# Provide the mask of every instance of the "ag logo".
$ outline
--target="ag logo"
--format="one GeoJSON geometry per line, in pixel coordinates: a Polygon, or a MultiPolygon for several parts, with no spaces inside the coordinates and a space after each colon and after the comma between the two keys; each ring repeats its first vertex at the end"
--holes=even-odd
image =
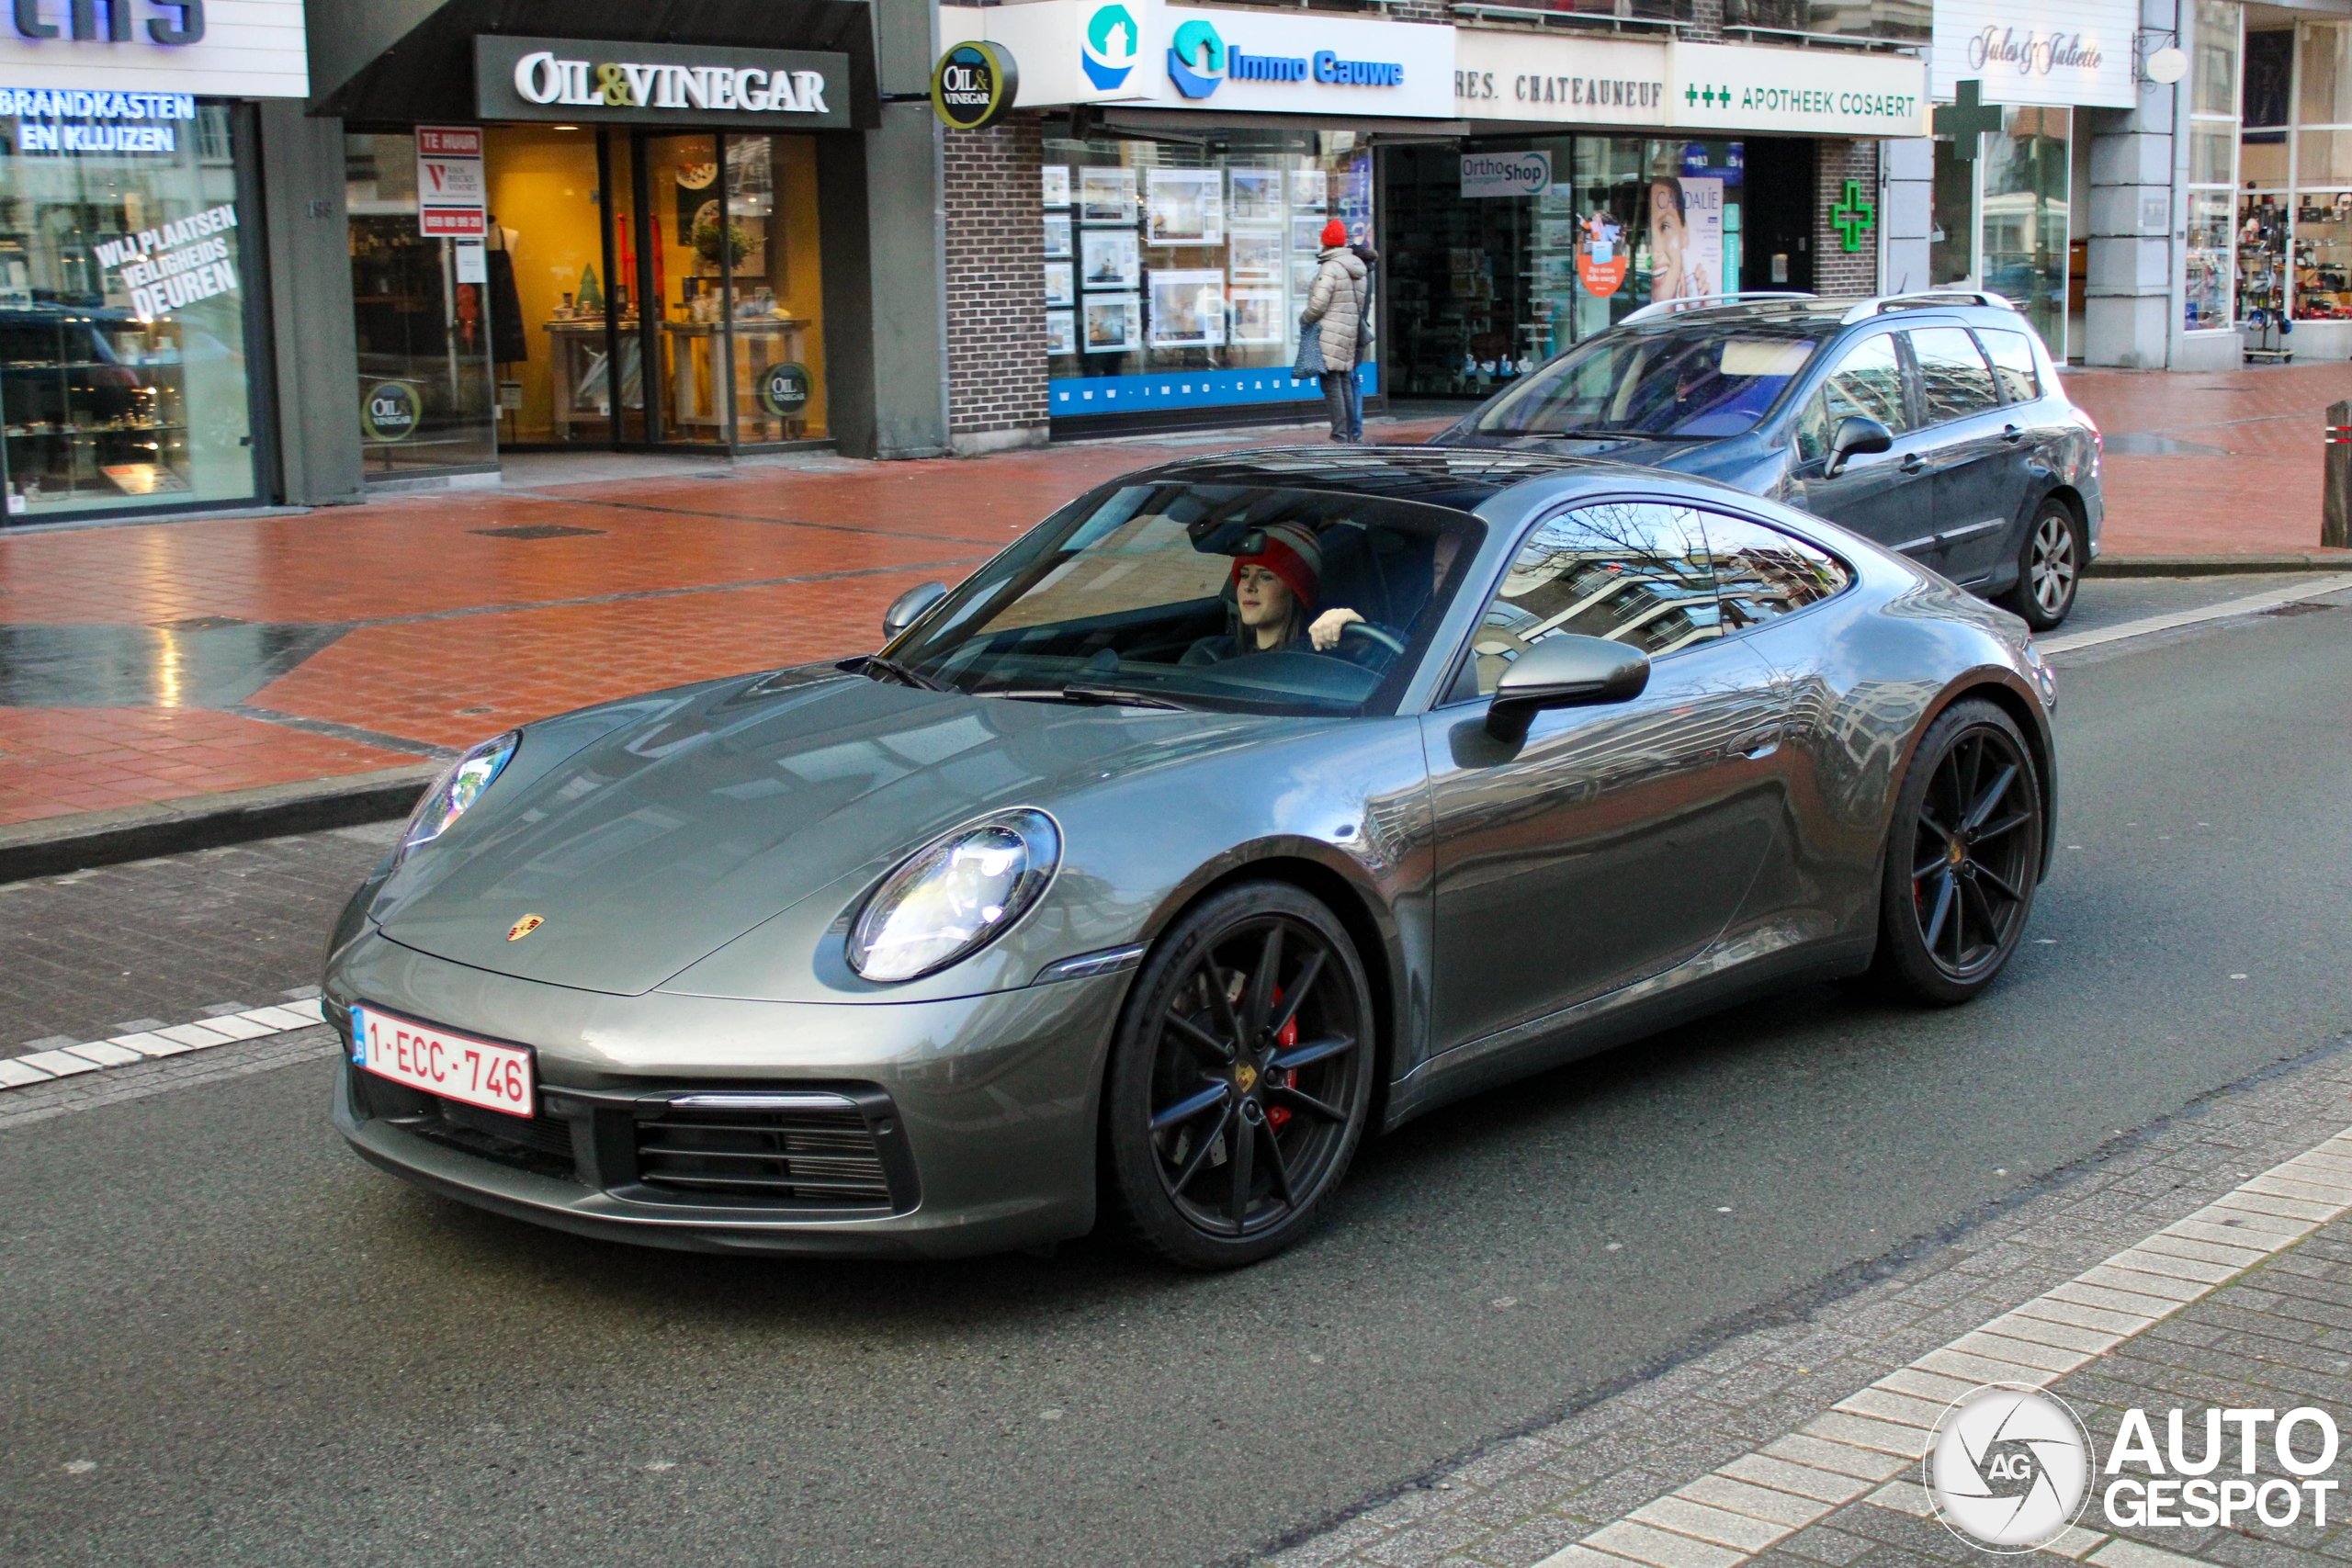
{"type": "Polygon", "coordinates": [[[370,440],[390,443],[402,440],[413,434],[422,419],[421,399],[413,388],[402,382],[386,381],[369,388],[363,398],[362,426],[370,440]]]}
{"type": "Polygon", "coordinates": [[[2018,1553],[2042,1547],[2072,1527],[2086,1502],[2090,1464],[2087,1435],[2069,1407],[2051,1394],[2024,1385],[1995,1384],[1972,1393],[1946,1410],[1923,1464],[1928,1491],[1941,1521],[1967,1544],[1993,1552],[2018,1553]]]}
{"type": "Polygon", "coordinates": [[[758,393],[762,406],[770,413],[781,417],[797,415],[807,407],[811,396],[812,378],[807,367],[793,361],[770,366],[760,380],[758,393]]]}
{"type": "Polygon", "coordinates": [[[1124,5],[1114,3],[1098,7],[1089,20],[1082,43],[1081,62],[1088,77],[1098,89],[1110,90],[1124,85],[1139,54],[1139,31],[1136,18],[1124,5]]]}
{"type": "Polygon", "coordinates": [[[1177,28],[1168,57],[1168,72],[1172,82],[1185,97],[1198,99],[1209,97],[1227,76],[1227,47],[1214,26],[1204,19],[1187,20],[1177,28]]]}

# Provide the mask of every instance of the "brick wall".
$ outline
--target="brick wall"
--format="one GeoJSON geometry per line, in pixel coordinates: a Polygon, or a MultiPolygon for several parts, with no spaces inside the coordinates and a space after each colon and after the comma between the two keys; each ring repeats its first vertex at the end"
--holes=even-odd
{"type": "Polygon", "coordinates": [[[1818,145],[1816,166],[1818,172],[1814,235],[1815,292],[1825,296],[1866,295],[1877,292],[1878,223],[1883,216],[1874,210],[1872,226],[1862,233],[1860,250],[1845,251],[1843,236],[1830,214],[1842,202],[1847,181],[1858,181],[1861,200],[1877,209],[1883,203],[1878,179],[1879,144],[1873,141],[1824,140],[1818,145]]]}
{"type": "Polygon", "coordinates": [[[984,131],[944,130],[945,265],[950,437],[956,452],[971,453],[1044,442],[1048,423],[1042,252],[1041,128],[1035,117],[1017,115],[984,131]]]}

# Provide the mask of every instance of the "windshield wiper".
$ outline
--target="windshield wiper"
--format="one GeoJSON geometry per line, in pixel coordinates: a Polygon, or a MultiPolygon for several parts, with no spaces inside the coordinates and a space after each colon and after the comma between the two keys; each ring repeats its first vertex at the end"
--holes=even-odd
{"type": "Polygon", "coordinates": [[[1617,440],[1625,438],[1626,432],[1601,432],[1585,429],[1563,430],[1518,429],[1484,429],[1480,434],[1505,436],[1527,436],[1542,438],[1571,438],[1591,440],[1617,440]]]}
{"type": "Polygon", "coordinates": [[[865,657],[861,672],[871,674],[878,672],[910,686],[931,691],[947,691],[950,687],[895,660],[877,654],[865,657]]]}
{"type": "Polygon", "coordinates": [[[1187,705],[1169,698],[1123,688],[1087,682],[1073,682],[1057,687],[993,689],[976,694],[1016,700],[1065,702],[1094,705],[1113,705],[1188,712],[1187,705]]]}

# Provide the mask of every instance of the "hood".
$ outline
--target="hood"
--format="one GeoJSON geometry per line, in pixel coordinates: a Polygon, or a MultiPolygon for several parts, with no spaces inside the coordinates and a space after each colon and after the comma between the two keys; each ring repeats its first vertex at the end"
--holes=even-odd
{"type": "Polygon", "coordinates": [[[1367,276],[1366,264],[1352,250],[1346,247],[1334,247],[1322,250],[1318,255],[1318,261],[1325,263],[1337,261],[1351,278],[1360,280],[1367,276]]]}
{"type": "MultiPolygon", "coordinates": [[[[863,868],[876,876],[929,839],[980,813],[1019,804],[1051,807],[1058,795],[1084,784],[1260,733],[1271,721],[1254,716],[1073,706],[933,693],[879,683],[825,667],[721,684],[653,718],[628,722],[503,795],[500,781],[445,838],[421,851],[387,883],[370,912],[390,940],[438,957],[520,978],[628,996],[650,990],[756,925],[863,868]],[[524,940],[508,941],[509,929],[529,913],[545,920],[524,940]]],[[[517,763],[527,758],[536,732],[526,728],[517,763]]]]}

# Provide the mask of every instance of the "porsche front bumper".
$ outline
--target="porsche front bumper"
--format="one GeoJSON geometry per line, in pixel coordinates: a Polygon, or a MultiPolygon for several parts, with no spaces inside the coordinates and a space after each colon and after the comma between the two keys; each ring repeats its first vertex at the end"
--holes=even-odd
{"type": "Polygon", "coordinates": [[[326,980],[329,1013],[348,1038],[348,1007],[359,1000],[444,1027],[533,1047],[539,1085],[537,1114],[527,1121],[437,1100],[344,1064],[336,1077],[334,1121],[362,1157],[418,1185],[482,1208],[581,1234],[694,1250],[943,1258],[1011,1249],[1084,1234],[1094,1223],[1096,1109],[1103,1058],[1130,974],[1111,973],[952,1000],[920,1003],[775,1003],[653,993],[628,998],[519,980],[428,956],[370,932],[338,953],[326,980]]]}

